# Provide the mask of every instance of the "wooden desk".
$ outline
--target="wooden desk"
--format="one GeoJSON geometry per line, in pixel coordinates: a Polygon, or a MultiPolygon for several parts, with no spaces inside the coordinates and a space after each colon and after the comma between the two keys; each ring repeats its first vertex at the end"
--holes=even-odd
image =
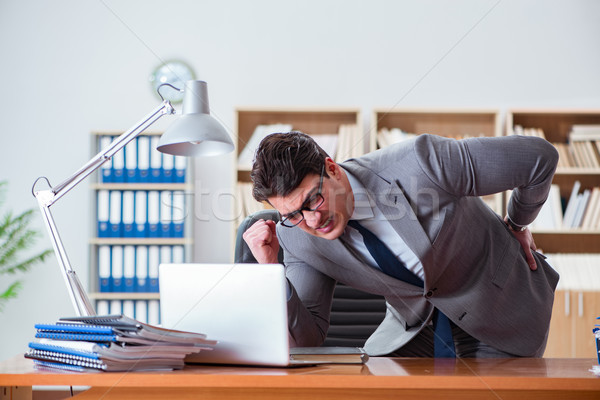
{"type": "Polygon", "coordinates": [[[198,365],[191,365],[180,371],[158,372],[107,373],[103,372],[76,373],[34,369],[32,361],[19,357],[0,363],[0,387],[44,385],[91,386],[89,390],[78,395],[76,399],[159,399],[166,398],[189,399],[301,399],[313,400],[322,399],[367,399],[372,400],[397,398],[434,399],[555,399],[600,399],[600,379],[588,371],[598,361],[593,359],[458,359],[371,358],[365,365],[330,365],[289,369],[198,365]]]}

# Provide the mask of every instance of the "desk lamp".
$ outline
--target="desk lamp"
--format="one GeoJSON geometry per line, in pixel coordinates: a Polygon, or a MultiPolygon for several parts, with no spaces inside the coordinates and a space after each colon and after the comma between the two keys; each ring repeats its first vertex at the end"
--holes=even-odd
{"type": "Polygon", "coordinates": [[[37,200],[65,281],[70,297],[78,316],[92,316],[96,314],[91,302],[70,263],[50,210],[52,205],[139,135],[161,117],[168,114],[177,114],[169,101],[164,99],[160,92],[161,87],[166,85],[183,92],[184,96],[181,115],[159,139],[157,150],[171,155],[199,157],[228,153],[234,149],[233,142],[225,130],[209,113],[209,106],[206,82],[193,80],[185,83],[185,89],[180,89],[168,84],[161,85],[157,90],[163,102],[133,127],[119,136],[71,176],[56,186],[52,186],[46,177],[40,177],[34,183],[32,191],[37,200]],[[45,180],[50,189],[36,191],[36,185],[41,180],[45,180]]]}

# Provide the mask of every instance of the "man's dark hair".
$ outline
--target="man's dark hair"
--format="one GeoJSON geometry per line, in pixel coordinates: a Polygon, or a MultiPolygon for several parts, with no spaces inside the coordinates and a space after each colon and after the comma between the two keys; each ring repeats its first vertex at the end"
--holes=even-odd
{"type": "Polygon", "coordinates": [[[258,147],[250,176],[253,182],[253,197],[258,201],[264,201],[273,196],[286,196],[299,186],[302,180],[311,173],[320,174],[328,156],[326,152],[308,135],[301,132],[294,131],[287,133],[274,133],[264,138],[258,147]]]}

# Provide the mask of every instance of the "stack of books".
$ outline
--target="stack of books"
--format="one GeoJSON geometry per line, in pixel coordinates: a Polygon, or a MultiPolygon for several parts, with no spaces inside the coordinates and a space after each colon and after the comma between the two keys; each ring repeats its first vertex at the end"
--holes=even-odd
{"type": "MultiPolygon", "coordinates": [[[[594,328],[593,327],[593,332],[597,351],[596,356],[598,361],[598,365],[593,365],[590,371],[594,373],[595,375],[600,376],[600,325],[596,324],[594,328]]],[[[600,319],[600,317],[597,317],[597,319],[600,319]]]]}
{"type": "Polygon", "coordinates": [[[107,371],[171,370],[183,368],[185,355],[211,350],[216,341],[208,340],[204,334],[170,330],[146,324],[122,315],[109,315],[88,317],[62,318],[56,323],[35,325],[37,332],[35,336],[39,341],[31,342],[25,357],[33,359],[36,367],[78,371],[93,369],[107,371]]]}

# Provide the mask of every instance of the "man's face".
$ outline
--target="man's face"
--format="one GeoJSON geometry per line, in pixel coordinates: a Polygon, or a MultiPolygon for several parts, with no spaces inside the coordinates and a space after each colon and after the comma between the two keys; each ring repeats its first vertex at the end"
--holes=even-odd
{"type": "Polygon", "coordinates": [[[321,194],[323,198],[322,204],[314,211],[307,211],[308,206],[319,192],[320,175],[316,174],[307,175],[302,181],[298,187],[285,197],[275,196],[268,199],[284,218],[288,217],[295,212],[302,209],[302,214],[304,218],[297,226],[304,231],[315,236],[331,240],[338,238],[343,232],[352,213],[354,201],[351,189],[344,172],[331,159],[327,159],[324,171],[324,177],[321,188],[321,194]]]}

